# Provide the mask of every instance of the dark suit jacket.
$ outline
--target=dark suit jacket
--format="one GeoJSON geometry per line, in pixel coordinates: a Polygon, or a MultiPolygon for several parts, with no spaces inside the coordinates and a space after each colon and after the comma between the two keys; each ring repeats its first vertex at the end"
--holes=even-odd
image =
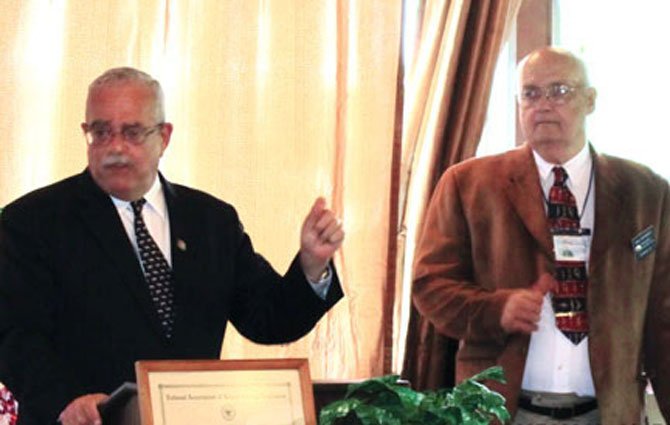
{"type": "Polygon", "coordinates": [[[170,341],[164,338],[137,258],[110,197],[101,191],[87,171],[29,194],[7,206],[0,217],[0,379],[14,392],[20,404],[20,424],[50,424],[69,401],[84,393],[109,392],[123,382],[134,380],[134,361],[141,359],[213,359],[219,356],[226,325],[229,320],[247,338],[260,343],[283,343],[295,340],[308,333],[319,319],[342,295],[336,274],[325,301],[318,297],[306,281],[296,258],[283,278],[261,256],[255,253],[233,207],[202,192],[162,181],[170,219],[176,312],[173,336],[170,341]]]}
{"type": "MultiPolygon", "coordinates": [[[[524,146],[505,154],[466,161],[447,170],[436,188],[427,213],[423,235],[417,250],[413,291],[416,307],[444,334],[461,340],[457,361],[457,381],[496,364],[503,365],[508,385],[494,387],[502,392],[512,413],[516,410],[530,336],[505,333],[500,325],[502,307],[513,289],[529,287],[543,272],[553,273],[553,249],[536,167],[530,147],[524,146]]],[[[603,424],[638,424],[646,375],[650,376],[664,416],[670,420],[670,190],[667,182],[644,167],[631,162],[594,153],[595,169],[595,222],[590,258],[587,308],[590,320],[589,357],[603,424]],[[652,225],[657,243],[655,252],[640,260],[636,259],[630,239],[652,225]]]]}

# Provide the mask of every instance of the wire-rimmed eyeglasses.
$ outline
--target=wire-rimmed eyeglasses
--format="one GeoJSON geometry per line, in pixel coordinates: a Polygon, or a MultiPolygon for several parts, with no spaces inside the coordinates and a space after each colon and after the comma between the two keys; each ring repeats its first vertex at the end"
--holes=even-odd
{"type": "Polygon", "coordinates": [[[94,122],[90,125],[86,123],[82,125],[88,145],[101,146],[108,144],[114,137],[119,136],[126,142],[135,145],[140,145],[144,143],[148,136],[161,129],[164,123],[159,123],[153,126],[147,127],[137,124],[124,125],[119,131],[114,131],[110,124],[94,122]]]}
{"type": "Polygon", "coordinates": [[[518,95],[519,101],[522,105],[531,105],[544,98],[555,104],[563,104],[570,100],[575,92],[583,86],[573,85],[565,83],[557,82],[544,87],[534,86],[531,85],[523,87],[518,95]]]}

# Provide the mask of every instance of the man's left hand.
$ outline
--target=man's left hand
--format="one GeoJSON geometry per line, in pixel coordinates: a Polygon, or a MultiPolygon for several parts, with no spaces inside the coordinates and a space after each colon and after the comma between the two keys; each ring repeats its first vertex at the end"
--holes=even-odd
{"type": "Polygon", "coordinates": [[[102,425],[102,421],[98,409],[98,405],[109,397],[107,394],[99,393],[89,394],[81,396],[69,403],[59,416],[59,423],[63,425],[102,425]]]}
{"type": "Polygon", "coordinates": [[[318,282],[322,274],[326,269],[330,260],[336,251],[341,245],[344,238],[344,233],[341,222],[330,209],[326,209],[326,203],[324,198],[318,197],[303,223],[301,233],[300,261],[303,271],[309,280],[313,282],[318,282]]]}

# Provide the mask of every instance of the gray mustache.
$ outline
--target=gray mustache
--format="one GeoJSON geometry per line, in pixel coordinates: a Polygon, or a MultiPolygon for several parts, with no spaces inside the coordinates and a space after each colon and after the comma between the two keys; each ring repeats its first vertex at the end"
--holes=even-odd
{"type": "Polygon", "coordinates": [[[102,164],[104,167],[111,166],[121,166],[130,165],[131,162],[126,156],[117,154],[110,154],[103,159],[102,164]]]}

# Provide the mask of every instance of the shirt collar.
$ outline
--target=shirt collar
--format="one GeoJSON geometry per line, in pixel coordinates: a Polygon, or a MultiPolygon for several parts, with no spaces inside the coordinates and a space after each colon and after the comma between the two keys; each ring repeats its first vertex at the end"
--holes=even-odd
{"type": "MultiPolygon", "coordinates": [[[[165,219],[167,211],[163,189],[157,174],[152,185],[147,193],[143,196],[146,201],[146,205],[150,206],[162,219],[165,219]]],[[[130,208],[130,202],[122,200],[110,195],[111,198],[115,206],[119,209],[126,209],[130,208]]]]}
{"type": "Polygon", "coordinates": [[[556,166],[562,166],[570,177],[567,182],[570,183],[571,178],[574,182],[583,175],[590,172],[591,159],[589,144],[585,143],[583,148],[573,157],[564,163],[562,164],[555,164],[548,162],[538,154],[540,153],[533,149],[533,154],[537,167],[540,179],[543,181],[549,180],[553,182],[553,176],[552,169],[556,166]]]}

